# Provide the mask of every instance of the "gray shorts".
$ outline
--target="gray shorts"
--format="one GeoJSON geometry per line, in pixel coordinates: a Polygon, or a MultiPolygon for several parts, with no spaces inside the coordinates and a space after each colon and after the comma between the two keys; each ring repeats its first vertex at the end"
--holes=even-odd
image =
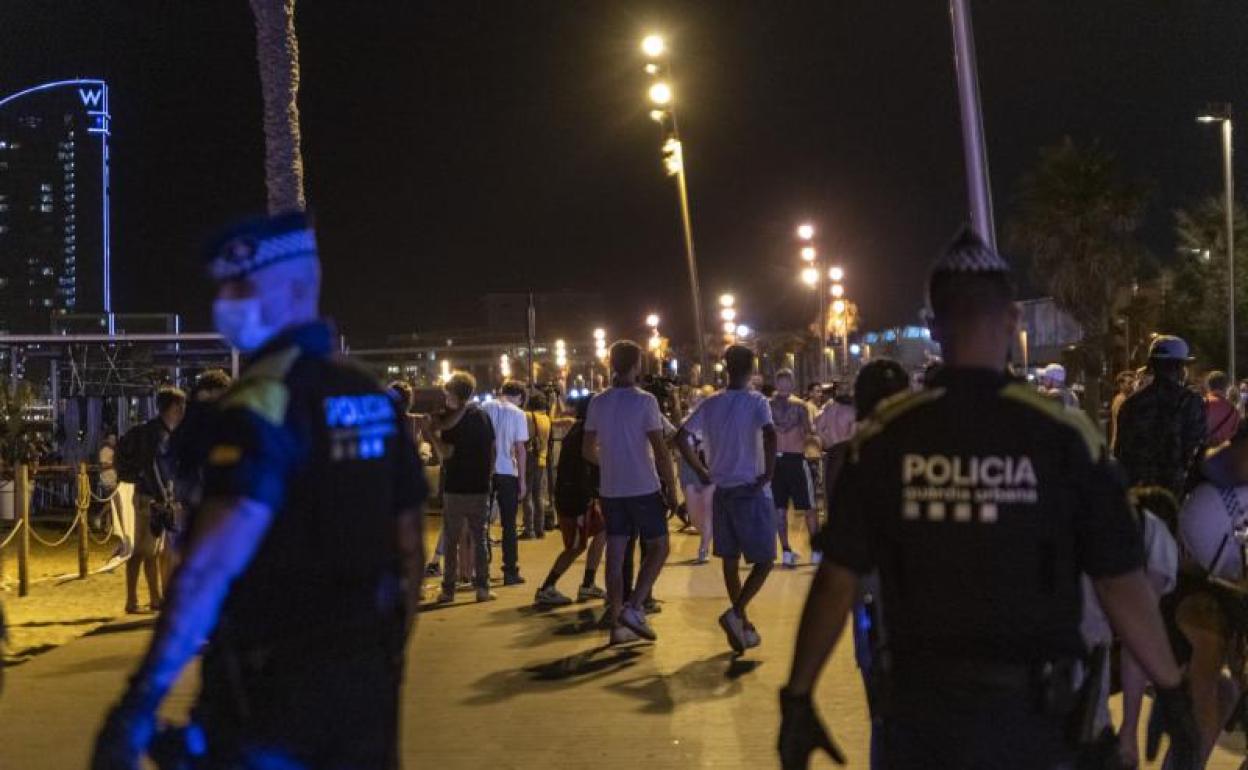
{"type": "Polygon", "coordinates": [[[718,558],[739,558],[743,556],[747,562],[753,564],[774,562],[776,557],[775,507],[763,488],[751,485],[727,488],[716,487],[713,498],[713,553],[718,558]]]}

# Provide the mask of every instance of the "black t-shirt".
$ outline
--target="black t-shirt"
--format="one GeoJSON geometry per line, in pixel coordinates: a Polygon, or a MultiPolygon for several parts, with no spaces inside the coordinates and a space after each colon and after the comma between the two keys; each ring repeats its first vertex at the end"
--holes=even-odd
{"type": "Polygon", "coordinates": [[[1080,574],[1101,577],[1123,574],[1144,564],[1141,537],[1116,468],[1111,464],[1099,433],[1084,416],[990,370],[945,369],[928,390],[885,401],[856,436],[833,491],[829,524],[820,535],[826,559],[861,573],[879,569],[887,634],[896,663],[945,657],[1023,662],[1082,653],[1080,574]]]}
{"type": "Polygon", "coordinates": [[[598,496],[599,468],[585,459],[583,455],[584,421],[577,421],[564,437],[557,467],[554,498],[557,514],[562,517],[576,518],[585,514],[591,500],[598,496]]]}
{"type": "Polygon", "coordinates": [[[485,494],[489,492],[494,460],[494,431],[488,416],[473,403],[465,408],[465,412],[454,426],[441,432],[442,442],[454,448],[451,455],[446,459],[443,470],[445,477],[444,492],[454,494],[485,494]]]}

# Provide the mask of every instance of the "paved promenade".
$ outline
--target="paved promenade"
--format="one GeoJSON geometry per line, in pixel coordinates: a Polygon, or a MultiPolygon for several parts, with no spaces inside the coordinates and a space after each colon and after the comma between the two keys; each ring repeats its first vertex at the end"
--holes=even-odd
{"type": "MultiPolygon", "coordinates": [[[[522,543],[521,566],[530,583],[524,587],[496,588],[499,601],[477,606],[466,593],[460,603],[423,612],[410,651],[404,710],[403,750],[406,768],[681,768],[774,768],[774,744],[778,718],[776,693],[787,673],[797,621],[813,570],[776,570],[753,611],[764,645],[738,661],[732,658],[715,620],[725,607],[718,564],[692,566],[697,537],[673,534],[674,554],[656,589],[665,611],[652,618],[660,641],[607,649],[605,632],[590,629],[600,603],[542,613],[531,608],[532,591],[557,551],[555,538],[522,543]]],[[[112,625],[11,669],[0,705],[0,769],[11,770],[84,768],[99,716],[118,693],[150,631],[150,625],[112,625]]],[[[867,724],[864,700],[849,646],[842,646],[826,671],[818,696],[824,715],[856,767],[866,767],[867,724]]],[[[195,688],[193,672],[180,683],[166,709],[168,718],[182,718],[195,688]]],[[[1237,768],[1230,754],[1220,754],[1212,768],[1237,768]]],[[[580,574],[575,567],[561,588],[573,592],[580,574]]],[[[831,767],[822,759],[812,767],[831,767]]]]}

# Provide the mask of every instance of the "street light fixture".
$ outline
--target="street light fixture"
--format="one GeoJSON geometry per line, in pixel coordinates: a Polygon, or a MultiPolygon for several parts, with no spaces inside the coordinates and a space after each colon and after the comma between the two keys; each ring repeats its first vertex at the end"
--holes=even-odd
{"type": "Polygon", "coordinates": [[[1225,219],[1226,235],[1228,304],[1227,327],[1228,360],[1227,371],[1231,382],[1236,382],[1235,269],[1234,242],[1234,186],[1232,160],[1233,111],[1229,102],[1211,106],[1196,119],[1202,123],[1221,123],[1222,129],[1223,170],[1225,193],[1225,219]]]}
{"type": "Polygon", "coordinates": [[[837,299],[843,298],[844,294],[844,285],[837,283],[832,285],[830,292],[831,296],[837,299]]]}
{"type": "Polygon", "coordinates": [[[657,34],[648,34],[641,42],[641,50],[648,59],[644,70],[652,80],[648,93],[650,101],[659,108],[651,113],[661,128],[661,147],[663,164],[667,174],[675,179],[683,234],[691,298],[691,310],[694,316],[694,325],[699,365],[704,372],[708,365],[701,296],[692,228],[687,178],[675,109],[673,89],[666,79],[672,77],[672,68],[669,58],[669,50],[663,37],[657,34]],[[661,113],[655,118],[654,112],[661,113]]]}
{"type": "Polygon", "coordinates": [[[809,246],[801,248],[801,257],[804,261],[811,262],[815,261],[817,255],[816,248],[809,246]]]}
{"type": "Polygon", "coordinates": [[[719,303],[722,308],[732,308],[735,304],[735,296],[730,293],[724,293],[719,298],[719,303]]]}
{"type": "Polygon", "coordinates": [[[814,235],[814,226],[808,223],[803,223],[797,227],[797,234],[800,239],[804,241],[810,241],[814,235]]]}
{"type": "Polygon", "coordinates": [[[645,323],[647,327],[657,330],[660,320],[659,315],[652,313],[646,316],[645,323]]]}
{"type": "Polygon", "coordinates": [[[819,271],[813,267],[807,267],[801,271],[801,280],[809,286],[813,287],[817,285],[819,281],[819,271]]]}
{"type": "Polygon", "coordinates": [[[724,307],[721,311],[721,320],[730,322],[735,320],[736,316],[736,310],[731,307],[724,307]]]}
{"type": "Polygon", "coordinates": [[[828,274],[830,280],[837,282],[844,280],[844,269],[838,266],[834,266],[829,269],[828,274]]]}
{"type": "Polygon", "coordinates": [[[729,335],[733,335],[735,333],[737,326],[732,320],[726,319],[723,324],[723,329],[725,334],[729,335]]]}
{"type": "Polygon", "coordinates": [[[738,338],[744,339],[750,336],[752,330],[748,325],[740,324],[735,328],[735,333],[738,338]]]}

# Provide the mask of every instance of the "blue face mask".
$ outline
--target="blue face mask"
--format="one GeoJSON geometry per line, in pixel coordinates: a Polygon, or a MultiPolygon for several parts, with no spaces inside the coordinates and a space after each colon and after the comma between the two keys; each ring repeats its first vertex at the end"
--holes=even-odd
{"type": "Polygon", "coordinates": [[[251,353],[258,349],[273,336],[276,330],[272,327],[265,325],[262,319],[261,304],[259,299],[255,297],[239,299],[217,299],[213,306],[214,325],[217,330],[232,346],[245,353],[251,353]]]}

